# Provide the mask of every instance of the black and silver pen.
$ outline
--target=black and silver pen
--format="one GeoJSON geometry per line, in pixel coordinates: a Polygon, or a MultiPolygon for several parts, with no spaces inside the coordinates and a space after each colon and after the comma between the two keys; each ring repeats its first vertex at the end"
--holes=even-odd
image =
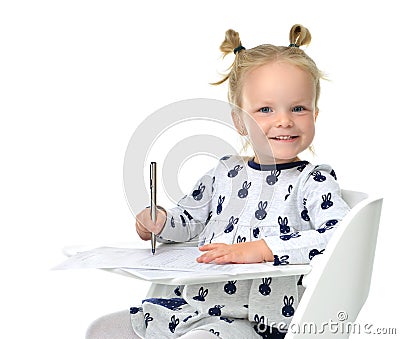
{"type": "MultiPolygon", "coordinates": [[[[151,162],[150,167],[150,191],[151,197],[150,208],[151,218],[154,223],[156,223],[157,215],[157,211],[156,192],[157,184],[156,179],[157,181],[156,170],[156,162],[151,162]]],[[[151,248],[153,256],[155,254],[156,244],[156,235],[153,233],[151,233],[151,248]]]]}

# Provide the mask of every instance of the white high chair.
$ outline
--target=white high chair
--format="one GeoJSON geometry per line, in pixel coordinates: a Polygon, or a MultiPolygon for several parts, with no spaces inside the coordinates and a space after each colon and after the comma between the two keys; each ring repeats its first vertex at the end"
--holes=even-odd
{"type": "MultiPolygon", "coordinates": [[[[370,284],[382,203],[383,198],[371,198],[365,193],[347,190],[342,190],[343,199],[347,202],[351,209],[335,232],[325,250],[323,255],[315,256],[312,261],[312,271],[304,270],[303,284],[306,288],[294,315],[285,339],[297,339],[314,337],[331,338],[349,338],[348,324],[355,321],[368,296],[370,284]],[[333,334],[329,332],[328,323],[338,324],[333,334]]],[[[169,289],[166,285],[152,283],[147,297],[160,297],[169,289]]],[[[197,282],[194,276],[191,283],[200,283],[204,282],[200,277],[197,282]]],[[[248,279],[254,276],[242,276],[237,279],[248,279]]],[[[211,282],[208,278],[206,282],[211,282]]]]}
{"type": "Polygon", "coordinates": [[[356,319],[367,298],[369,292],[379,223],[383,198],[369,198],[367,194],[353,191],[342,190],[343,199],[347,202],[351,210],[341,223],[330,240],[323,255],[317,256],[312,260],[312,271],[302,279],[306,289],[293,317],[286,339],[295,339],[315,337],[332,338],[348,338],[352,329],[351,325],[356,319]],[[329,333],[328,322],[334,323],[334,333],[329,333]]]}

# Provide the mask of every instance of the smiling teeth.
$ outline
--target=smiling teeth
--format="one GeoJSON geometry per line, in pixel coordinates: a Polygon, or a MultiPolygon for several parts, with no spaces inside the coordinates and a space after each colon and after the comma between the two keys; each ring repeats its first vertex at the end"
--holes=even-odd
{"type": "Polygon", "coordinates": [[[275,138],[275,139],[282,140],[287,140],[292,139],[292,136],[278,136],[276,137],[275,138]]]}

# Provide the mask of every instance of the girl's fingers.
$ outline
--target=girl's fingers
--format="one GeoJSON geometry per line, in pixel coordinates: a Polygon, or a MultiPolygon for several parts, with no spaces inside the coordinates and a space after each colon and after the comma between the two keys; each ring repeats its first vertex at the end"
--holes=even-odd
{"type": "Polygon", "coordinates": [[[208,251],[213,249],[214,247],[213,245],[215,244],[207,244],[205,245],[204,245],[200,247],[199,248],[200,251],[208,251]]]}
{"type": "Polygon", "coordinates": [[[226,246],[226,244],[220,243],[210,243],[212,244],[207,244],[200,247],[199,248],[200,251],[208,251],[216,249],[222,247],[226,246]]]}
{"type": "Polygon", "coordinates": [[[208,263],[212,262],[221,257],[226,255],[226,247],[220,245],[226,245],[224,244],[211,244],[203,246],[199,249],[203,251],[208,251],[197,258],[197,262],[208,263]]]}
{"type": "Polygon", "coordinates": [[[197,258],[197,261],[201,263],[209,263],[214,260],[214,256],[209,252],[205,253],[207,254],[204,254],[197,258]]]}
{"type": "Polygon", "coordinates": [[[197,260],[198,262],[207,263],[213,262],[217,264],[240,263],[256,263],[268,261],[273,261],[273,256],[272,252],[264,240],[260,240],[249,243],[244,242],[230,245],[221,243],[206,244],[199,249],[204,252],[197,260]]]}
{"type": "Polygon", "coordinates": [[[214,259],[214,262],[217,264],[228,264],[233,262],[230,259],[230,257],[227,253],[226,255],[224,255],[214,259]]]}

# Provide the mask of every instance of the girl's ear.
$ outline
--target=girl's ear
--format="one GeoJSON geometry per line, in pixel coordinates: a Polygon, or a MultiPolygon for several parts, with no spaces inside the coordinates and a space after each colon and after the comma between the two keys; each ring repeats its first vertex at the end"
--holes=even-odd
{"type": "Polygon", "coordinates": [[[235,127],[240,135],[243,136],[247,135],[247,131],[241,118],[238,113],[237,113],[233,111],[231,113],[232,119],[234,123],[235,127]]]}
{"type": "Polygon", "coordinates": [[[316,122],[319,112],[319,109],[316,109],[314,115],[314,122],[316,122]]]}

